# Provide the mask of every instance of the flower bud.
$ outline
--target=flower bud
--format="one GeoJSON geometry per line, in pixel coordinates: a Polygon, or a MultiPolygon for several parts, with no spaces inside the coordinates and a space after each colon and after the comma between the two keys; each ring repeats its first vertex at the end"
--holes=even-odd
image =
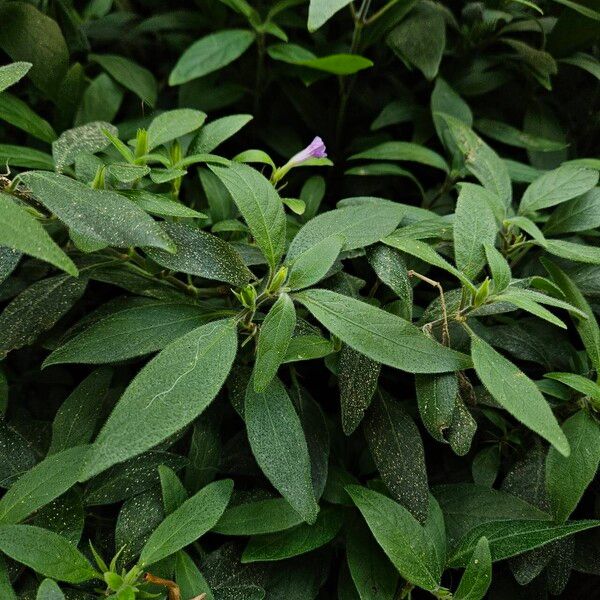
{"type": "Polygon", "coordinates": [[[475,294],[474,301],[474,306],[477,307],[481,306],[485,301],[489,295],[490,283],[490,279],[486,277],[486,278],[479,288],[475,294]]]}
{"type": "Polygon", "coordinates": [[[271,293],[276,293],[282,287],[285,282],[287,278],[288,272],[288,267],[282,266],[276,274],[273,279],[269,287],[268,292],[271,293]]]}

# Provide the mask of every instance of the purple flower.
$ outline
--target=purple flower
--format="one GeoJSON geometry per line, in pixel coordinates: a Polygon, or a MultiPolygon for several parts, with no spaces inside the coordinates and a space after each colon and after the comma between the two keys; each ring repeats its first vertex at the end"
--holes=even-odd
{"type": "Polygon", "coordinates": [[[294,166],[302,163],[312,158],[323,158],[327,157],[325,144],[321,138],[317,136],[313,140],[307,147],[296,154],[288,161],[288,165],[294,166]]]}

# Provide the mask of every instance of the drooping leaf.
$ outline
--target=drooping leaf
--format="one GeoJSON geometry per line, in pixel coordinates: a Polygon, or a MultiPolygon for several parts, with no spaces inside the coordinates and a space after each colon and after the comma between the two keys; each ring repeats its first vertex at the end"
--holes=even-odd
{"type": "Polygon", "coordinates": [[[477,544],[462,576],[458,587],[453,597],[459,600],[480,600],[484,598],[491,583],[492,577],[492,559],[488,541],[485,537],[481,537],[477,544]]]}

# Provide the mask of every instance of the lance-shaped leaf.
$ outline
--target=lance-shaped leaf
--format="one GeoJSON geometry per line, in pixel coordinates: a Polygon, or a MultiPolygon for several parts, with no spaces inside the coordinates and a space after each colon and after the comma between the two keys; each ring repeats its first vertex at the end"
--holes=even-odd
{"type": "Polygon", "coordinates": [[[2,595],[1,597],[5,600],[18,600],[11,583],[9,575],[5,560],[1,555],[0,558],[0,592],[2,595]]]}
{"type": "Polygon", "coordinates": [[[330,331],[351,347],[378,362],[412,373],[435,373],[452,371],[468,368],[471,362],[468,357],[442,345],[405,320],[368,304],[332,291],[320,289],[313,289],[296,294],[295,298],[299,301],[330,331]]]}
{"type": "Polygon", "coordinates": [[[479,337],[472,335],[471,344],[471,350],[473,362],[476,372],[483,384],[499,404],[518,420],[547,440],[564,456],[569,456],[569,442],[560,427],[550,407],[533,381],[526,376],[519,368],[505,358],[479,337]]]}
{"type": "Polygon", "coordinates": [[[293,302],[287,294],[282,294],[270,309],[262,323],[257,343],[256,358],[253,379],[255,392],[263,392],[275,376],[280,365],[284,360],[296,323],[296,315],[293,302]]]}
{"type": "Polygon", "coordinates": [[[565,457],[558,453],[554,448],[550,448],[546,462],[546,483],[553,514],[557,522],[564,522],[570,516],[597,472],[600,459],[600,425],[585,410],[581,410],[563,423],[563,430],[571,448],[570,456],[565,457]]]}
{"type": "Polygon", "coordinates": [[[71,583],[80,583],[102,577],[92,567],[83,554],[65,538],[58,534],[36,526],[26,525],[0,525],[0,550],[13,559],[31,568],[42,575],[54,579],[71,583]]]}
{"type": "Polygon", "coordinates": [[[28,471],[14,483],[0,500],[0,523],[14,524],[20,522],[35,511],[49,503],[73,486],[77,481],[81,463],[89,447],[84,445],[65,450],[47,458],[28,471]]]}
{"type": "Polygon", "coordinates": [[[244,416],[248,437],[252,451],[261,469],[272,484],[301,516],[307,523],[314,523],[319,509],[315,499],[311,477],[310,461],[307,444],[300,420],[284,387],[278,379],[273,379],[264,392],[255,392],[252,382],[247,387],[244,416]]]}
{"type": "Polygon", "coordinates": [[[8,247],[43,260],[74,276],[78,273],[76,266],[54,241],[38,221],[24,209],[19,206],[6,194],[0,193],[0,235],[0,245],[8,247]]]}
{"type": "Polygon", "coordinates": [[[202,489],[186,501],[166,518],[153,532],[141,551],[139,563],[146,567],[155,563],[175,553],[196,540],[213,527],[221,517],[229,502],[233,488],[233,481],[229,479],[211,483],[202,489]]]}
{"type": "Polygon", "coordinates": [[[485,595],[491,583],[492,577],[492,561],[488,539],[482,536],[477,543],[477,544],[462,576],[458,587],[454,595],[455,600],[481,600],[485,595]]]}
{"type": "Polygon", "coordinates": [[[15,62],[8,65],[0,66],[0,93],[23,78],[32,67],[32,63],[24,62],[15,62]]]}
{"type": "Polygon", "coordinates": [[[424,522],[427,518],[429,503],[429,494],[423,444],[418,430],[413,420],[399,403],[380,394],[373,404],[365,420],[365,435],[373,458],[382,479],[394,499],[410,511],[417,520],[424,522]]]}
{"type": "Polygon", "coordinates": [[[245,220],[256,242],[273,269],[283,255],[285,244],[286,221],[282,203],[275,189],[267,179],[256,170],[244,164],[233,162],[229,167],[215,166],[210,167],[226,187],[245,220]]]}
{"type": "Polygon", "coordinates": [[[309,287],[315,284],[325,277],[335,262],[344,244],[344,238],[341,236],[330,238],[325,238],[306,251],[298,255],[298,257],[291,262],[289,276],[285,286],[293,290],[309,287]]]}
{"type": "Polygon", "coordinates": [[[163,223],[162,228],[176,246],[176,253],[170,253],[163,250],[149,248],[146,250],[150,258],[165,268],[214,280],[225,282],[235,286],[242,286],[250,280],[253,276],[234,247],[220,238],[195,227],[182,223],[163,223]]]}
{"type": "Polygon", "coordinates": [[[34,196],[77,234],[94,241],[123,247],[136,246],[147,246],[173,250],[173,246],[168,237],[159,226],[145,211],[122,195],[112,191],[92,189],[86,185],[58,173],[36,172],[28,172],[21,175],[21,179],[31,190],[34,196]]]}
{"type": "Polygon", "coordinates": [[[409,511],[386,496],[360,486],[350,485],[345,489],[362,514],[375,538],[393,564],[403,577],[413,584],[430,591],[437,589],[441,574],[432,536],[428,535],[425,530],[409,511]]]}
{"type": "Polygon", "coordinates": [[[103,427],[86,459],[81,480],[86,480],[111,466],[148,450],[191,423],[213,400],[227,377],[237,350],[237,340],[234,321],[230,320],[220,320],[203,325],[171,343],[142,369],[129,385],[103,427]]]}

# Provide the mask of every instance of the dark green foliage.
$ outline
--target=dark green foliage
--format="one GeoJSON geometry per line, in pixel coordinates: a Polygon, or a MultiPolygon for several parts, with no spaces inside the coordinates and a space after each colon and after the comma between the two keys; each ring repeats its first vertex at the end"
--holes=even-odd
{"type": "Polygon", "coordinates": [[[0,182],[0,600],[365,600],[595,597],[600,569],[599,541],[600,387],[600,157],[600,11],[596,0],[147,0],[0,0],[0,182]]]}

